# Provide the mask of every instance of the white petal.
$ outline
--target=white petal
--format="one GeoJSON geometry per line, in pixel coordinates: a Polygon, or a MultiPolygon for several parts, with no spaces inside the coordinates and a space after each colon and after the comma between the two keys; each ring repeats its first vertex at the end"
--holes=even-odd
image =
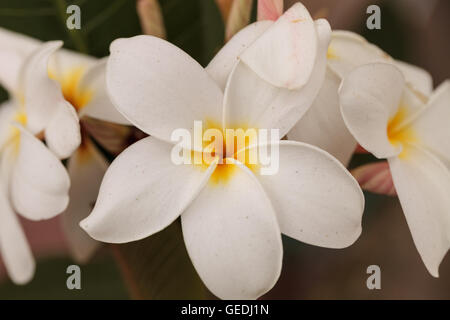
{"type": "Polygon", "coordinates": [[[342,78],[346,76],[350,72],[357,67],[365,64],[377,62],[387,62],[392,60],[389,56],[376,46],[368,42],[364,38],[357,34],[349,31],[344,31],[338,30],[332,32],[330,45],[328,52],[328,63],[332,70],[338,74],[342,78]]]}
{"type": "Polygon", "coordinates": [[[73,256],[77,262],[84,263],[94,254],[100,243],[92,239],[79,225],[80,221],[87,217],[92,210],[95,204],[102,179],[108,167],[108,163],[96,148],[90,140],[86,139],[83,144],[69,160],[68,165],[68,169],[71,180],[71,187],[69,193],[70,199],[69,204],[66,210],[62,215],[62,222],[64,233],[68,241],[69,247],[73,256]]]}
{"type": "Polygon", "coordinates": [[[23,71],[22,80],[25,106],[28,118],[27,126],[32,133],[37,133],[45,128],[55,112],[65,101],[61,91],[60,85],[56,81],[49,78],[48,71],[48,62],[51,55],[62,46],[62,41],[52,41],[43,44],[31,54],[25,63],[23,71]]]}
{"type": "Polygon", "coordinates": [[[80,126],[78,116],[73,106],[68,101],[61,101],[59,104],[57,109],[45,129],[45,138],[48,146],[55,154],[55,155],[61,159],[67,158],[77,149],[81,142],[80,126]]]}
{"type": "Polygon", "coordinates": [[[376,46],[370,43],[363,37],[355,33],[348,31],[336,30],[332,32],[331,41],[328,52],[328,62],[330,67],[342,78],[344,77],[355,68],[365,64],[379,62],[391,63],[400,69],[404,76],[407,83],[422,94],[428,96],[432,90],[432,79],[430,74],[426,71],[420,68],[401,61],[395,60],[382,50],[376,46]]]}
{"type": "Polygon", "coordinates": [[[274,86],[292,89],[297,89],[305,85],[312,75],[317,54],[318,41],[314,22],[306,8],[299,1],[289,9],[260,37],[241,55],[242,61],[260,77],[274,86]]]}
{"type": "Polygon", "coordinates": [[[393,62],[395,66],[399,68],[405,76],[406,82],[412,86],[412,88],[420,92],[426,96],[428,96],[432,93],[433,87],[432,78],[430,74],[425,70],[416,66],[398,60],[394,60],[393,62]]]}
{"type": "Polygon", "coordinates": [[[206,67],[208,74],[212,77],[222,90],[224,90],[226,85],[227,80],[234,66],[237,62],[240,54],[245,50],[274,23],[270,21],[259,21],[261,22],[256,22],[244,28],[231,38],[206,67]]]}
{"type": "Polygon", "coordinates": [[[388,122],[396,113],[398,109],[402,98],[405,85],[404,77],[398,69],[391,65],[383,63],[374,63],[361,66],[357,68],[344,78],[339,91],[340,100],[342,115],[349,130],[359,143],[363,147],[379,158],[385,158],[397,155],[401,152],[401,146],[395,147],[389,142],[387,131],[388,122]]]}
{"type": "Polygon", "coordinates": [[[195,120],[222,122],[222,105],[223,95],[220,89],[201,66],[194,60],[181,50],[168,42],[151,36],[137,36],[129,39],[120,39],[113,42],[110,49],[111,53],[107,67],[107,89],[113,103],[124,116],[137,127],[149,134],[168,142],[174,129],[182,128],[193,129],[195,120]]]}
{"type": "Polygon", "coordinates": [[[423,147],[427,148],[437,155],[450,167],[450,131],[448,126],[448,122],[450,118],[450,80],[447,80],[440,85],[431,96],[427,105],[417,117],[412,126],[418,137],[419,142],[423,147]]]}
{"type": "Polygon", "coordinates": [[[312,106],[299,121],[289,132],[287,136],[289,140],[304,142],[318,147],[328,152],[335,157],[342,163],[347,166],[357,145],[356,141],[348,130],[343,120],[340,109],[338,91],[341,80],[334,72],[327,68],[325,79],[319,92],[312,106]]]}
{"type": "Polygon", "coordinates": [[[102,59],[86,71],[80,80],[79,87],[78,85],[79,90],[91,92],[92,96],[90,100],[80,111],[80,117],[86,115],[101,120],[121,124],[128,125],[131,123],[120,114],[112,103],[106,91],[106,65],[107,61],[106,59],[102,59]]]}
{"type": "Polygon", "coordinates": [[[269,129],[274,128],[280,129],[280,137],[284,135],[289,131],[308,109],[312,104],[319,91],[323,81],[326,69],[326,49],[328,45],[330,29],[329,24],[324,20],[318,20],[316,23],[320,46],[316,63],[312,77],[305,86],[300,89],[294,90],[275,87],[262,79],[247,66],[241,62],[236,65],[228,81],[227,87],[225,91],[224,109],[225,124],[227,128],[235,127],[244,125],[248,127],[269,129]]]}
{"type": "Polygon", "coordinates": [[[324,151],[313,146],[302,143],[290,141],[279,141],[279,168],[277,172],[271,175],[256,175],[263,186],[274,206],[282,232],[287,235],[300,241],[319,246],[334,248],[344,248],[354,243],[361,233],[361,221],[364,208],[364,197],[357,182],[339,161],[324,151]]]}
{"type": "Polygon", "coordinates": [[[37,48],[40,43],[39,41],[15,32],[0,28],[0,84],[4,86],[10,93],[17,94],[19,87],[19,76],[20,70],[27,56],[37,48]]]}
{"type": "Polygon", "coordinates": [[[450,199],[448,195],[450,188],[450,174],[447,168],[436,158],[426,151],[410,146],[405,157],[388,159],[394,183],[415,244],[428,270],[434,277],[438,277],[438,269],[441,261],[450,247],[450,199]]]}
{"type": "Polygon", "coordinates": [[[211,292],[221,299],[256,299],[273,287],[279,277],[282,261],[282,246],[280,232],[272,206],[260,185],[251,172],[239,165],[228,182],[221,184],[208,184],[181,216],[184,239],[190,257],[201,278],[211,292]]]}
{"type": "Polygon", "coordinates": [[[24,284],[30,281],[34,274],[35,266],[35,262],[26,238],[18,219],[11,207],[3,189],[0,189],[0,253],[7,270],[8,274],[14,283],[19,284],[24,284]]]}
{"type": "Polygon", "coordinates": [[[23,128],[20,128],[20,146],[11,179],[11,197],[16,211],[25,217],[32,220],[50,219],[66,209],[68,202],[68,191],[70,186],[70,182],[68,174],[61,162],[55,156],[43,143],[23,128]]]}
{"type": "Polygon", "coordinates": [[[10,204],[8,189],[13,160],[12,156],[13,148],[9,147],[2,151],[0,158],[0,254],[6,267],[7,272],[15,284],[24,284],[30,281],[34,274],[35,267],[35,263],[25,235],[18,219],[10,204]]]}
{"type": "Polygon", "coordinates": [[[12,132],[11,128],[12,130],[11,124],[17,111],[17,109],[13,101],[9,100],[0,104],[0,148],[10,139],[12,132]]]}
{"type": "Polygon", "coordinates": [[[57,51],[50,57],[48,68],[51,73],[58,79],[63,78],[65,74],[69,71],[79,68],[88,69],[97,63],[98,59],[78,52],[72,51],[63,48],[57,51]]]}
{"type": "Polygon", "coordinates": [[[189,165],[174,165],[171,160],[171,153],[172,145],[159,140],[153,137],[147,137],[130,146],[115,159],[105,174],[93,212],[80,225],[92,237],[96,240],[113,243],[123,243],[142,239],[163,229],[172,223],[185,209],[197,195],[208,179],[214,166],[207,170],[203,170],[189,165]]]}

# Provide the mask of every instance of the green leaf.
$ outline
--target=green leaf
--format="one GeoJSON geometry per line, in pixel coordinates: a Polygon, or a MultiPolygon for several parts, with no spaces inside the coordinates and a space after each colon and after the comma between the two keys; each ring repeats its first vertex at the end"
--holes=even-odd
{"type": "Polygon", "coordinates": [[[224,36],[225,30],[223,21],[219,10],[214,0],[160,0],[161,7],[167,32],[167,40],[171,42],[182,49],[199,62],[201,65],[206,66],[218,51],[224,45],[224,36]]]}
{"type": "Polygon", "coordinates": [[[111,245],[121,268],[133,298],[142,299],[203,299],[208,297],[209,293],[198,276],[190,260],[185,247],[182,235],[180,221],[176,220],[173,224],[162,231],[152,236],[140,241],[119,245],[111,245]]]}

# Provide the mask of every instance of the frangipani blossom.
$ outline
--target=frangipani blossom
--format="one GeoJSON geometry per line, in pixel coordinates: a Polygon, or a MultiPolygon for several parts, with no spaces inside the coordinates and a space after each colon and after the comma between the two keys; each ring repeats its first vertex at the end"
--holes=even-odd
{"type": "Polygon", "coordinates": [[[354,139],[345,126],[340,112],[339,101],[337,90],[343,77],[360,65],[376,62],[390,62],[401,69],[410,85],[424,97],[429,95],[432,89],[432,83],[431,76],[424,70],[400,61],[396,61],[383,51],[360,36],[352,32],[336,30],[332,32],[331,40],[327,54],[328,67],[323,85],[313,105],[299,122],[288,134],[289,139],[306,142],[317,146],[329,152],[341,161],[344,165],[348,164],[357,145],[354,139]]]}
{"type": "Polygon", "coordinates": [[[244,124],[251,128],[279,129],[284,135],[310,105],[322,81],[330,30],[327,21],[313,22],[304,7],[297,5],[290,9],[284,17],[273,23],[249,26],[234,37],[205,70],[184,52],[161,39],[145,36],[116,40],[112,45],[107,70],[107,87],[112,100],[118,109],[128,120],[151,136],[132,145],[114,160],[104,177],[94,211],[80,225],[95,239],[106,242],[121,243],[143,239],[165,228],[181,216],[184,240],[193,265],[208,288],[219,298],[250,299],[257,298],[272,288],[280,274],[282,259],[281,233],[310,244],[333,248],[343,248],[353,243],[360,234],[364,198],[357,182],[336,159],[318,148],[302,143],[287,141],[273,142],[279,146],[280,164],[278,174],[263,176],[235,158],[236,153],[218,152],[214,161],[206,166],[187,164],[175,165],[170,158],[174,144],[170,135],[177,128],[192,130],[195,121],[210,122],[221,131],[244,124]],[[285,68],[281,61],[287,58],[305,59],[294,70],[285,68]],[[288,43],[286,39],[305,40],[298,55],[292,55],[296,43],[288,43]],[[243,53],[240,48],[244,37],[253,37],[254,41],[243,53]],[[286,84],[293,89],[281,88],[278,84],[286,84]],[[228,158],[225,164],[218,164],[221,158],[228,158]]]}
{"type": "MultiPolygon", "coordinates": [[[[14,104],[26,110],[27,126],[32,134],[43,133],[47,146],[60,159],[69,157],[68,168],[72,184],[69,193],[71,200],[63,214],[62,223],[75,260],[82,262],[89,258],[98,245],[79,228],[78,223],[91,211],[102,178],[108,164],[89,137],[86,125],[80,124],[78,120],[86,116],[111,122],[129,124],[112,105],[106,93],[104,76],[106,60],[93,58],[85,55],[61,49],[62,42],[54,41],[46,43],[0,28],[0,81],[8,90],[14,104]]],[[[35,206],[29,199],[23,199],[21,203],[25,206],[35,206]]]]}
{"type": "Polygon", "coordinates": [[[68,174],[58,158],[36,137],[27,124],[32,121],[33,112],[27,116],[26,105],[20,104],[15,101],[10,101],[0,105],[0,252],[10,278],[17,284],[22,284],[28,282],[34,274],[35,265],[33,257],[25,236],[18,219],[16,212],[29,219],[35,220],[48,219],[60,213],[67,207],[70,182],[68,174]]]}
{"type": "MultiPolygon", "coordinates": [[[[347,129],[342,119],[339,107],[337,91],[341,81],[341,77],[328,66],[319,92],[311,107],[300,120],[289,132],[287,137],[291,140],[305,142],[317,146],[333,155],[346,166],[349,162],[356,147],[356,142],[347,129]]],[[[277,21],[283,14],[283,0],[258,0],[258,17],[259,23],[267,23],[267,21],[277,21]]],[[[327,61],[331,57],[328,48],[327,55],[327,61]]],[[[352,66],[348,66],[349,69],[354,66],[352,61],[352,66]]]]}
{"type": "Polygon", "coordinates": [[[450,246],[450,198],[448,194],[450,187],[450,131],[447,123],[450,118],[450,82],[446,81],[435,90],[427,101],[422,101],[422,96],[411,89],[401,71],[391,64],[374,63],[359,67],[344,78],[339,93],[343,117],[350,131],[358,142],[367,150],[380,159],[387,159],[395,187],[415,244],[426,267],[433,276],[437,278],[439,265],[450,246]]]}
{"type": "Polygon", "coordinates": [[[332,31],[331,41],[328,49],[327,58],[329,67],[338,75],[342,78],[357,67],[367,63],[382,62],[394,64],[401,70],[408,84],[422,95],[429,96],[433,88],[431,75],[426,71],[420,68],[401,61],[396,60],[391,57],[385,52],[376,46],[370,43],[360,35],[349,31],[337,30],[332,31]]]}

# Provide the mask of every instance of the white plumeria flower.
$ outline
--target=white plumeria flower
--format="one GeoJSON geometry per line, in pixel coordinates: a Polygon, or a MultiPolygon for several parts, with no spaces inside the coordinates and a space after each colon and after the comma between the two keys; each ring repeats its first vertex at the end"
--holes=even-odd
{"type": "Polygon", "coordinates": [[[27,108],[14,102],[10,101],[0,105],[0,243],[0,252],[10,278],[17,284],[22,284],[28,282],[34,274],[35,264],[27,241],[15,212],[31,220],[49,219],[60,213],[67,207],[70,182],[68,174],[58,158],[35,136],[36,132],[32,131],[28,124],[33,121],[33,113],[27,116],[27,108]]]}
{"type": "Polygon", "coordinates": [[[313,105],[299,122],[288,134],[288,139],[306,142],[317,146],[327,151],[340,160],[344,165],[348,165],[357,143],[346,127],[340,112],[338,89],[342,79],[355,68],[364,64],[376,62],[390,62],[401,69],[408,83],[421,95],[428,96],[432,90],[432,79],[428,72],[422,69],[394,59],[376,46],[368,42],[362,37],[352,32],[336,30],[332,32],[331,40],[327,54],[328,67],[323,85],[313,105]]]}
{"type": "MultiPolygon", "coordinates": [[[[78,223],[89,214],[95,201],[100,183],[108,164],[80,125],[78,120],[85,116],[122,124],[129,124],[114,107],[110,101],[106,92],[105,73],[106,61],[63,49],[61,41],[43,42],[0,28],[0,82],[9,92],[13,102],[23,110],[23,117],[27,116],[27,126],[32,134],[44,133],[47,146],[59,158],[71,157],[68,162],[68,170],[71,180],[69,195],[71,200],[62,216],[63,227],[74,258],[80,262],[86,261],[99,245],[79,228],[78,223]]],[[[23,205],[32,207],[36,205],[24,198],[23,205]]]]}
{"type": "Polygon", "coordinates": [[[190,257],[201,278],[212,293],[221,298],[248,299],[257,298],[272,288],[279,276],[282,262],[281,233],[307,243],[330,248],[343,248],[353,243],[360,235],[364,198],[356,181],[336,159],[318,148],[302,143],[287,141],[274,142],[279,146],[280,164],[278,174],[262,176],[228,154],[220,154],[209,166],[175,165],[171,160],[171,133],[178,128],[192,129],[196,120],[217,124],[217,129],[232,128],[244,123],[250,128],[278,128],[284,135],[310,105],[322,82],[330,30],[327,21],[314,22],[302,6],[295,6],[277,21],[263,27],[260,23],[247,27],[246,36],[253,36],[255,40],[251,46],[239,55],[243,32],[233,38],[206,70],[184,52],[161,39],[145,36],[116,40],[112,45],[107,70],[107,87],[112,100],[118,109],[130,122],[151,135],[132,145],[117,157],[105,174],[94,210],[80,225],[96,240],[113,243],[122,243],[143,239],[165,228],[181,216],[184,239],[190,257]],[[284,66],[286,59],[299,59],[294,71],[284,66]],[[217,161],[224,157],[231,157],[231,161],[218,165],[217,161]],[[267,30],[258,37],[253,34],[261,27],[267,30]],[[287,85],[295,90],[282,88],[280,84],[287,85]],[[229,66],[230,56],[235,62],[229,66]]]}
{"type": "Polygon", "coordinates": [[[450,245],[450,198],[448,194],[450,187],[450,131],[447,123],[450,118],[450,82],[446,81],[435,90],[426,102],[411,89],[401,71],[391,64],[374,63],[359,67],[345,77],[339,92],[343,117],[351,133],[362,146],[379,158],[388,160],[394,184],[416,246],[429,272],[434,276],[438,277],[438,268],[450,245]]]}

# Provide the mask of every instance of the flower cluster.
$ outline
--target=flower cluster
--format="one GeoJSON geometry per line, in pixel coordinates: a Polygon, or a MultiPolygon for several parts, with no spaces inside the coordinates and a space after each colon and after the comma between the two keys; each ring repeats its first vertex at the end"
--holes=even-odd
{"type": "MultiPolygon", "coordinates": [[[[325,19],[314,20],[302,3],[297,3],[283,13],[282,1],[260,1],[258,5],[258,20],[234,34],[235,27],[228,29],[230,39],[205,68],[180,49],[158,37],[146,35],[116,40],[110,45],[110,57],[98,59],[62,49],[59,40],[45,43],[0,29],[0,61],[0,83],[9,91],[10,99],[0,107],[0,251],[11,279],[17,283],[26,283],[33,275],[34,261],[15,213],[32,220],[49,219],[61,213],[74,256],[80,260],[88,260],[100,242],[124,243],[143,239],[161,231],[179,218],[189,257],[203,282],[215,296],[225,299],[254,299],[271,290],[281,273],[283,253],[281,234],[309,244],[330,248],[344,248],[354,243],[362,232],[361,221],[364,208],[364,196],[358,181],[364,187],[380,170],[370,166],[353,171],[357,180],[346,168],[356,148],[362,148],[388,163],[381,168],[388,171],[376,189],[398,195],[417,249],[430,273],[437,277],[439,265],[450,246],[450,130],[446,123],[450,116],[450,83],[446,81],[433,92],[431,78],[426,71],[396,60],[358,35],[347,31],[333,31],[325,19]],[[261,142],[247,141],[239,148],[215,148],[213,152],[202,144],[186,144],[181,147],[192,156],[209,154],[211,161],[196,163],[173,163],[174,133],[179,128],[196,135],[194,123],[199,122],[220,133],[230,129],[276,130],[283,139],[264,143],[277,149],[278,171],[269,175],[260,174],[264,163],[250,163],[240,156],[264,146],[261,142]],[[91,119],[137,128],[149,135],[129,146],[110,165],[97,146],[91,119]],[[67,170],[60,160],[68,158],[67,170]]],[[[164,30],[158,27],[158,35],[164,35],[164,30]]]]}

